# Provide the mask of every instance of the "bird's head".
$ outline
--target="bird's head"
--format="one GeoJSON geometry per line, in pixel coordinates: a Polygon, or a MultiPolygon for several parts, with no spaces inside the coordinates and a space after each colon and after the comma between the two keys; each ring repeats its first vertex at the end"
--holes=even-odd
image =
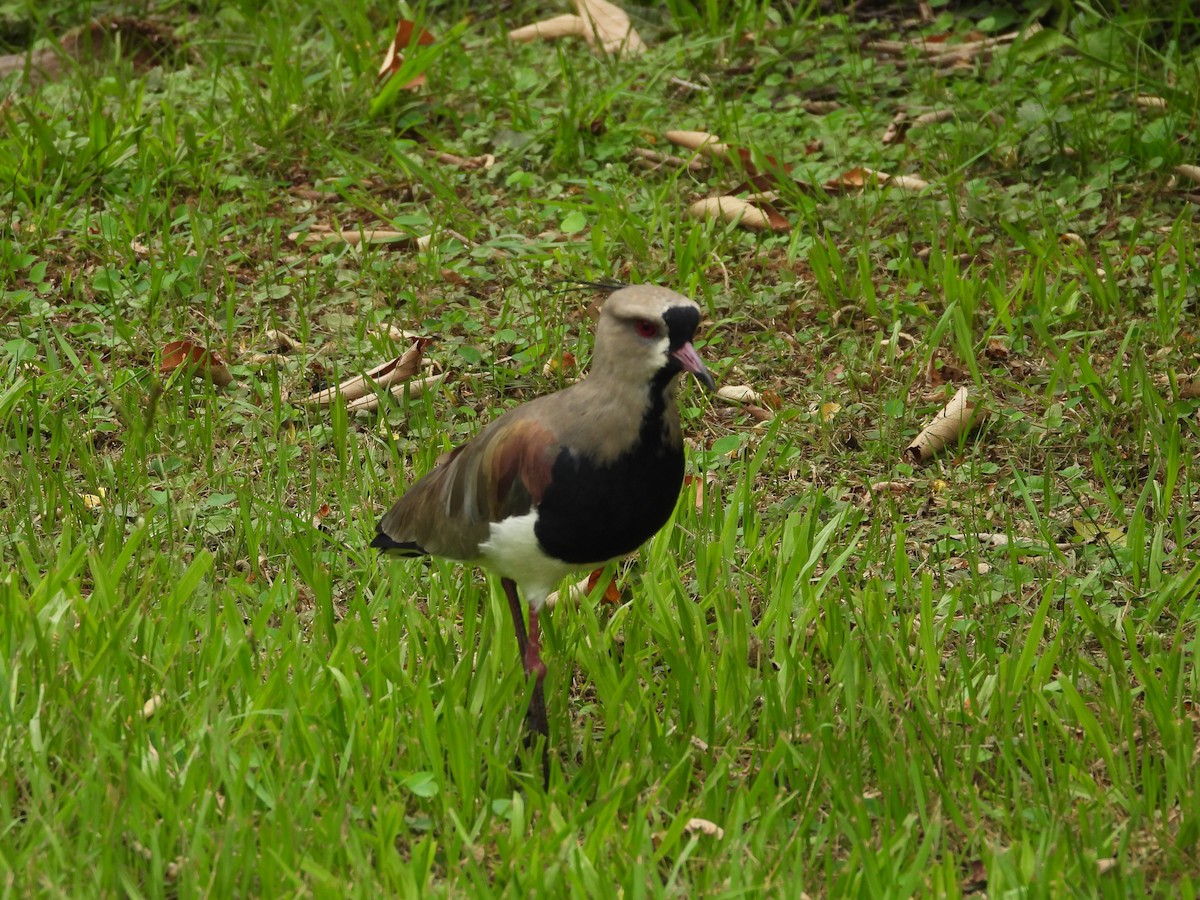
{"type": "Polygon", "coordinates": [[[692,372],[709,390],[715,389],[715,383],[692,343],[701,319],[701,309],[693,300],[666,288],[646,285],[630,285],[615,290],[603,304],[597,329],[593,369],[624,380],[636,379],[651,382],[657,379],[669,380],[682,371],[692,372]]]}

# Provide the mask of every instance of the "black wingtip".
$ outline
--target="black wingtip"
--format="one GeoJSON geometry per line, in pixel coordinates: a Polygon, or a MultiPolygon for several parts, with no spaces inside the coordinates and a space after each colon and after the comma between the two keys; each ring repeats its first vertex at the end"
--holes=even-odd
{"type": "Polygon", "coordinates": [[[427,555],[426,551],[415,542],[397,542],[382,531],[378,531],[371,543],[370,546],[386,554],[405,557],[413,557],[427,555]]]}

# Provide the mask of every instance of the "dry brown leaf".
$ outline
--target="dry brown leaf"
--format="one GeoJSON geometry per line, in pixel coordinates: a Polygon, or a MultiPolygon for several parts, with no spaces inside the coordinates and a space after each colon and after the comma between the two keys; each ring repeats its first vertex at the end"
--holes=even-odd
{"type": "Polygon", "coordinates": [[[857,166],[825,182],[825,189],[834,191],[867,186],[892,186],[905,190],[918,191],[928,187],[928,183],[916,176],[904,175],[892,175],[863,166],[857,166]]]}
{"type": "Polygon", "coordinates": [[[1142,94],[1135,97],[1135,105],[1141,108],[1164,110],[1168,108],[1168,103],[1166,99],[1158,96],[1142,94]]]}
{"type": "Polygon", "coordinates": [[[571,36],[585,37],[586,27],[584,21],[580,16],[572,14],[564,14],[540,22],[510,30],[508,34],[509,39],[515,42],[529,42],[540,39],[554,39],[571,36]]]}
{"type": "MultiPolygon", "coordinates": [[[[403,52],[414,44],[413,36],[417,29],[416,23],[406,19],[400,19],[393,39],[387,50],[383,61],[378,71],[377,80],[384,80],[399,71],[404,62],[403,52]]],[[[436,39],[428,32],[421,28],[415,42],[416,46],[427,46],[433,44],[436,39]]],[[[420,74],[401,87],[405,90],[414,90],[426,83],[426,75],[420,74]]]]}
{"type": "MultiPolygon", "coordinates": [[[[593,590],[603,576],[605,569],[601,568],[593,571],[578,581],[573,583],[564,591],[556,591],[547,596],[545,601],[546,606],[552,607],[562,600],[577,604],[582,602],[593,590]]],[[[601,602],[616,604],[623,602],[624,598],[617,584],[615,575],[606,587],[601,602]]]]}
{"type": "Polygon", "coordinates": [[[180,340],[167,343],[161,350],[159,370],[162,374],[170,374],[182,368],[190,371],[192,375],[205,378],[220,387],[227,387],[234,381],[228,368],[218,355],[204,347],[189,340],[180,340]]]}
{"type": "Polygon", "coordinates": [[[629,56],[641,54],[646,50],[645,45],[632,25],[628,16],[621,8],[605,0],[575,0],[575,6],[584,26],[584,36],[590,45],[601,48],[603,52],[617,56],[629,56]]]}
{"type": "Polygon", "coordinates": [[[544,377],[548,378],[553,376],[556,372],[569,372],[575,369],[577,363],[576,356],[569,352],[564,352],[560,355],[552,357],[544,364],[542,372],[544,377]]]}
{"type": "Polygon", "coordinates": [[[882,183],[890,187],[894,187],[902,190],[915,192],[923,190],[929,187],[929,183],[916,176],[910,175],[893,175],[886,178],[882,183]]]}
{"type": "Polygon", "coordinates": [[[910,125],[908,121],[907,112],[903,111],[899,111],[894,116],[892,120],[889,124],[882,138],[883,145],[889,145],[902,140],[910,125]]]}
{"type": "Polygon", "coordinates": [[[410,233],[384,229],[372,229],[350,228],[334,231],[325,226],[313,226],[306,232],[297,231],[289,233],[288,238],[295,243],[310,244],[320,244],[334,242],[342,242],[354,246],[362,244],[399,244],[416,243],[419,247],[423,237],[428,242],[428,236],[415,236],[410,233]]]}
{"type": "Polygon", "coordinates": [[[955,118],[955,112],[951,109],[936,109],[922,114],[913,119],[909,126],[910,130],[934,124],[938,124],[955,118]]]}
{"type": "MultiPolygon", "coordinates": [[[[439,373],[408,381],[399,381],[391,386],[388,393],[393,397],[399,399],[415,399],[425,392],[440,385],[447,377],[445,373],[439,373]]],[[[370,393],[347,404],[347,411],[354,412],[360,412],[374,410],[380,405],[381,399],[380,395],[376,393],[370,393]]]]}
{"type": "Polygon", "coordinates": [[[977,403],[971,399],[967,387],[958,390],[954,396],[907,448],[906,453],[915,462],[926,463],[938,453],[956,441],[982,419],[981,410],[977,403]]]}
{"type": "Polygon", "coordinates": [[[142,718],[147,720],[153,717],[157,711],[161,708],[165,701],[161,694],[156,694],[147,700],[143,705],[141,712],[142,718]]]}
{"type": "Polygon", "coordinates": [[[1187,164],[1175,166],[1174,171],[1178,174],[1197,182],[1200,182],[1200,166],[1187,164]]]}
{"type": "Polygon", "coordinates": [[[708,157],[725,158],[729,156],[731,149],[729,145],[721,142],[716,135],[702,131],[671,130],[664,133],[665,139],[674,144],[700,153],[708,157]]]}
{"type": "Polygon", "coordinates": [[[722,385],[715,394],[719,398],[737,404],[757,404],[762,402],[762,395],[751,387],[743,385],[722,385]]]}
{"type": "MultiPolygon", "coordinates": [[[[600,599],[603,602],[611,604],[620,604],[623,598],[615,577],[611,576],[600,599]]],[[[605,572],[605,567],[591,571],[586,581],[588,595],[592,592],[599,583],[605,572]]]]}
{"type": "Polygon", "coordinates": [[[278,350],[284,352],[290,352],[302,348],[302,344],[284,331],[277,329],[268,329],[264,332],[264,336],[267,342],[278,350]]]}
{"type": "Polygon", "coordinates": [[[790,224],[778,213],[754,205],[743,199],[728,195],[706,198],[691,205],[688,210],[691,216],[702,219],[721,219],[752,230],[765,230],[786,231],[790,229],[790,224]]]}
{"type": "Polygon", "coordinates": [[[424,350],[432,340],[428,338],[417,338],[404,354],[376,367],[364,375],[353,377],[336,386],[312,394],[300,402],[320,406],[327,406],[339,397],[346,401],[351,402],[371,394],[375,385],[381,388],[387,387],[395,382],[411,378],[419,369],[424,350]]]}
{"type": "Polygon", "coordinates": [[[494,155],[488,154],[472,157],[463,157],[443,151],[432,151],[433,159],[439,162],[466,170],[489,169],[495,165],[496,159],[494,155]]]}
{"type": "Polygon", "coordinates": [[[684,830],[689,833],[694,833],[699,832],[720,839],[724,837],[724,829],[710,820],[695,817],[690,819],[684,826],[684,830]]]}
{"type": "Polygon", "coordinates": [[[684,476],[684,487],[693,487],[695,492],[694,501],[695,508],[699,511],[703,511],[706,487],[717,483],[717,479],[715,473],[709,472],[703,478],[689,474],[684,476]]]}

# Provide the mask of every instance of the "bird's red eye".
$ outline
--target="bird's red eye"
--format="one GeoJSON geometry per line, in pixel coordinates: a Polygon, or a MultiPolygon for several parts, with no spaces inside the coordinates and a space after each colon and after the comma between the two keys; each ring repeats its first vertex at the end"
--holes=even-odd
{"type": "Polygon", "coordinates": [[[636,320],[635,326],[637,333],[644,338],[650,338],[656,336],[658,332],[657,326],[651,321],[643,319],[636,320]]]}

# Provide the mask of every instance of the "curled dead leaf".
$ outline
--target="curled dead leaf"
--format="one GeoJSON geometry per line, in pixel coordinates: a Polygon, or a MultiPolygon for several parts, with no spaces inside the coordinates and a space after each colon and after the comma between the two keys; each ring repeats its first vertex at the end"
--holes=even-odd
{"type": "Polygon", "coordinates": [[[627,14],[619,7],[607,0],[575,0],[575,6],[584,26],[584,36],[590,45],[614,56],[630,56],[645,52],[645,44],[633,26],[627,14]]]}
{"type": "Polygon", "coordinates": [[[928,111],[918,116],[912,120],[909,127],[910,131],[918,128],[951,120],[955,118],[955,113],[953,109],[945,108],[928,111]]]}
{"type": "Polygon", "coordinates": [[[703,818],[693,817],[688,820],[683,829],[689,833],[700,833],[720,839],[724,837],[724,829],[712,821],[703,818]]]}
{"type": "Polygon", "coordinates": [[[892,175],[859,165],[825,182],[825,189],[834,191],[867,186],[887,186],[896,187],[902,190],[919,191],[929,187],[929,183],[916,176],[906,175],[892,175]]]}
{"type": "Polygon", "coordinates": [[[405,353],[371,370],[366,374],[348,379],[337,386],[314,393],[300,402],[320,406],[327,406],[340,396],[345,401],[352,402],[368,395],[375,396],[372,392],[375,385],[384,388],[398,381],[403,381],[412,377],[419,369],[424,350],[432,340],[428,338],[417,338],[405,353]]]}
{"type": "Polygon", "coordinates": [[[432,154],[434,159],[443,164],[457,167],[465,170],[490,169],[496,164],[496,157],[492,154],[485,154],[473,157],[462,157],[445,151],[437,151],[432,154]]]}
{"type": "Polygon", "coordinates": [[[306,231],[295,231],[288,234],[288,239],[295,243],[310,244],[319,244],[341,242],[354,246],[365,244],[402,244],[415,243],[420,246],[422,238],[411,233],[385,229],[346,228],[334,231],[325,226],[314,226],[306,231]]]}
{"type": "Polygon", "coordinates": [[[722,196],[705,198],[692,204],[688,209],[688,214],[696,218],[709,220],[718,219],[737,224],[748,229],[759,231],[765,230],[786,231],[790,229],[790,224],[778,213],[773,214],[738,197],[724,195],[722,196]]]}
{"type": "Polygon", "coordinates": [[[686,131],[674,130],[665,132],[664,137],[670,142],[677,145],[703,154],[710,157],[726,158],[730,153],[731,149],[729,145],[722,143],[716,135],[702,131],[686,131]]]}
{"type": "Polygon", "coordinates": [[[192,375],[202,377],[221,387],[227,387],[234,381],[230,371],[217,354],[200,345],[188,340],[180,340],[167,343],[161,350],[159,372],[165,374],[170,374],[180,369],[190,371],[192,375]]]}
{"type": "Polygon", "coordinates": [[[267,329],[264,333],[264,337],[269,344],[278,350],[284,352],[291,352],[303,346],[294,338],[282,330],[274,329],[267,329]]]}
{"type": "Polygon", "coordinates": [[[981,409],[976,402],[971,399],[967,387],[958,390],[954,396],[907,448],[907,455],[915,462],[924,463],[958,439],[982,420],[981,409]]]}
{"type": "Polygon", "coordinates": [[[572,36],[584,37],[586,33],[584,21],[580,16],[572,14],[564,14],[542,21],[510,30],[508,34],[509,39],[515,42],[523,43],[541,39],[553,39],[572,36]]]}
{"type": "MultiPolygon", "coordinates": [[[[391,386],[388,393],[393,397],[399,399],[406,398],[411,400],[441,384],[447,378],[446,373],[439,373],[408,381],[400,381],[391,386]]],[[[378,393],[369,393],[347,404],[347,410],[351,412],[358,412],[374,410],[379,406],[381,399],[378,393]]]]}
{"type": "Polygon", "coordinates": [[[1187,164],[1175,166],[1174,170],[1176,173],[1196,182],[1200,182],[1200,166],[1187,164]]]}
{"type": "Polygon", "coordinates": [[[737,404],[757,404],[763,402],[761,393],[748,386],[742,385],[722,385],[715,394],[719,398],[737,404]]]}
{"type": "MultiPolygon", "coordinates": [[[[428,32],[418,28],[414,22],[402,18],[398,23],[394,37],[387,50],[383,61],[378,71],[377,80],[383,80],[389,78],[401,68],[404,62],[404,51],[412,46],[427,46],[433,44],[436,39],[428,32]],[[414,43],[414,33],[416,38],[414,43]]],[[[420,74],[401,87],[405,90],[414,90],[426,83],[426,75],[420,74]]]]}
{"type": "Polygon", "coordinates": [[[157,711],[161,708],[165,701],[161,694],[156,694],[147,700],[143,705],[141,713],[143,719],[149,719],[153,717],[157,711]]]}

